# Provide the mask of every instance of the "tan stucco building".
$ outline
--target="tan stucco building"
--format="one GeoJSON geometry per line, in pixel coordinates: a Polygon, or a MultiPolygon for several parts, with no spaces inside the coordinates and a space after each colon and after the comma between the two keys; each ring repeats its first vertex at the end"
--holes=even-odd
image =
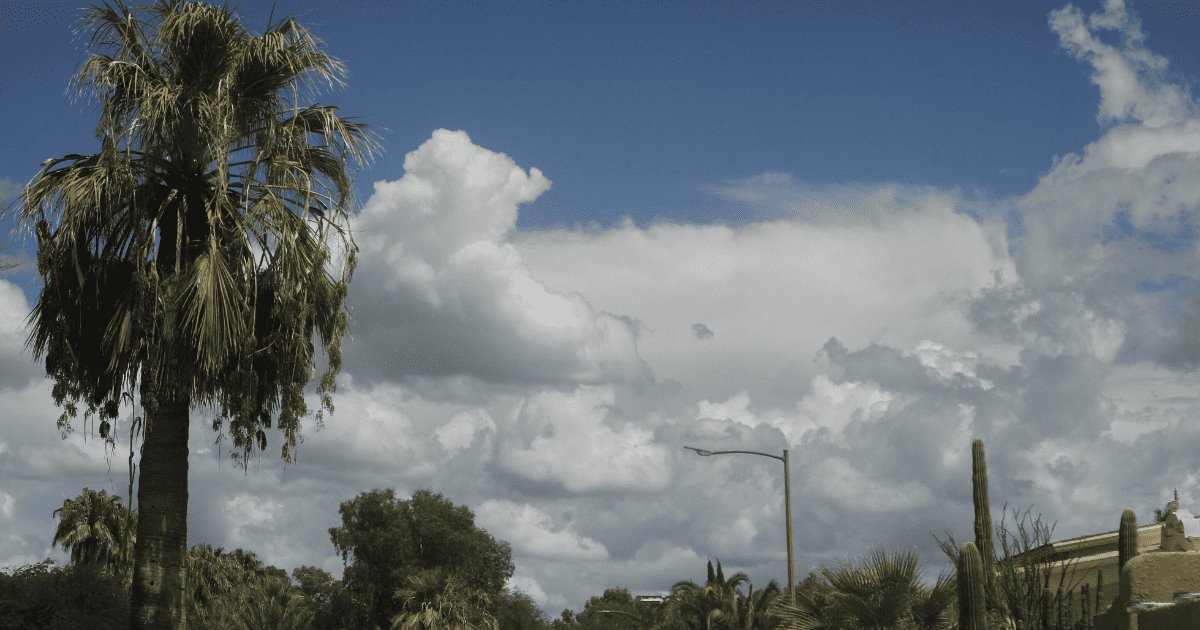
{"type": "MultiPolygon", "coordinates": [[[[1053,541],[1031,552],[1041,557],[1043,553],[1048,561],[1058,565],[1071,562],[1071,574],[1067,579],[1068,587],[1073,584],[1077,593],[1084,583],[1094,594],[1099,570],[1103,572],[1103,581],[1101,601],[1105,607],[1116,598],[1119,586],[1118,561],[1118,530],[1053,541]]],[[[1138,554],[1159,550],[1161,524],[1153,523],[1138,527],[1138,554]]],[[[1053,573],[1052,584],[1058,584],[1058,573],[1053,573]]]]}

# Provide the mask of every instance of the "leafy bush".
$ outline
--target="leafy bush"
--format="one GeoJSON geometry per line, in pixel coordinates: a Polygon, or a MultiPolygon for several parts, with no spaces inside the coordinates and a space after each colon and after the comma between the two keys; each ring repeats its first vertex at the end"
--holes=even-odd
{"type": "Polygon", "coordinates": [[[128,627],[129,613],[128,594],[121,578],[96,567],[85,564],[58,566],[51,560],[24,566],[0,572],[0,612],[0,630],[75,630],[82,628],[97,630],[122,629],[128,627]]]}

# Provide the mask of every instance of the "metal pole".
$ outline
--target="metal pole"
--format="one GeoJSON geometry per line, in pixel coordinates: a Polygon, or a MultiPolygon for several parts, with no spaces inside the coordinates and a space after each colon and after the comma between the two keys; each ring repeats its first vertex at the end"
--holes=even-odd
{"type": "Polygon", "coordinates": [[[785,499],[786,533],[787,555],[788,565],[787,569],[788,577],[788,590],[790,603],[795,604],[795,593],[793,543],[790,480],[790,470],[788,449],[783,449],[783,459],[785,482],[785,499]]]}
{"type": "Polygon", "coordinates": [[[684,446],[685,449],[693,451],[698,455],[707,457],[722,454],[749,454],[767,457],[782,461],[784,465],[785,479],[785,506],[786,530],[788,587],[791,603],[795,603],[794,560],[791,509],[790,474],[789,451],[784,448],[782,457],[763,452],[743,450],[712,451],[695,447],[684,446]]]}

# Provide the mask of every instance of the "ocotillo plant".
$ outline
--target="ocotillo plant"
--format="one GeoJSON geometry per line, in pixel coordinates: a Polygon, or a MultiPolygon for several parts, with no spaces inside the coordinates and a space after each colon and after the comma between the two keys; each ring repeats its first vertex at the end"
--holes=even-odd
{"type": "Polygon", "coordinates": [[[980,438],[972,441],[972,489],[973,493],[975,544],[980,553],[985,579],[985,588],[989,607],[1006,613],[1006,607],[996,587],[995,576],[995,565],[996,557],[988,491],[988,480],[984,444],[980,438]]]}
{"type": "Polygon", "coordinates": [[[1138,538],[1136,514],[1132,509],[1125,509],[1121,516],[1118,537],[1118,570],[1122,570],[1127,561],[1138,555],[1138,538]]]}
{"type": "Polygon", "coordinates": [[[1060,585],[1055,596],[1058,628],[1065,630],[1067,628],[1069,613],[1069,601],[1065,596],[1062,586],[1060,585]]]}
{"type": "Polygon", "coordinates": [[[986,600],[984,590],[985,584],[982,561],[976,545],[969,542],[963,544],[960,548],[957,566],[957,579],[959,618],[959,630],[987,630],[986,600]]]}
{"type": "Polygon", "coordinates": [[[1080,608],[1081,608],[1082,623],[1081,625],[1083,630],[1091,630],[1093,621],[1091,610],[1091,603],[1090,588],[1088,584],[1084,583],[1081,588],[1080,608]]]}

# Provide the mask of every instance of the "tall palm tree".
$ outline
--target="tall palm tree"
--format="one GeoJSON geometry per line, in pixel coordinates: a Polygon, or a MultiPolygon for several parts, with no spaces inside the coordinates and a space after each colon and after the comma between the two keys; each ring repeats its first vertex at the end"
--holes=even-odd
{"type": "Polygon", "coordinates": [[[275,424],[282,432],[282,456],[290,461],[306,411],[302,390],[315,370],[313,335],[318,333],[329,362],[318,389],[323,409],[330,410],[346,318],[343,306],[357,250],[346,227],[351,185],[346,164],[368,158],[375,145],[363,126],[338,117],[335,108],[308,104],[318,89],[340,84],[344,67],[321,50],[321,43],[292,18],[271,22],[263,35],[252,35],[227,6],[165,0],[132,10],[119,0],[93,6],[84,18],[91,51],[72,83],[101,104],[97,152],[48,159],[17,201],[21,222],[36,233],[43,290],[31,316],[31,345],[55,383],[53,397],[64,408],[58,422],[66,429],[80,407],[106,421],[116,416],[122,394],[138,394],[146,417],[138,491],[139,513],[131,607],[133,628],[175,628],[182,623],[186,530],[189,408],[201,404],[218,411],[212,428],[230,435],[240,456],[266,448],[266,430],[275,424]]]}
{"type": "Polygon", "coordinates": [[[96,491],[85,487],[83,491],[77,498],[64,500],[63,506],[54,511],[53,516],[59,520],[52,541],[52,545],[61,545],[64,551],[69,551],[71,563],[102,565],[115,574],[121,572],[132,559],[132,551],[129,538],[126,534],[134,525],[136,517],[122,504],[118,496],[107,494],[105,490],[96,491]]]}

